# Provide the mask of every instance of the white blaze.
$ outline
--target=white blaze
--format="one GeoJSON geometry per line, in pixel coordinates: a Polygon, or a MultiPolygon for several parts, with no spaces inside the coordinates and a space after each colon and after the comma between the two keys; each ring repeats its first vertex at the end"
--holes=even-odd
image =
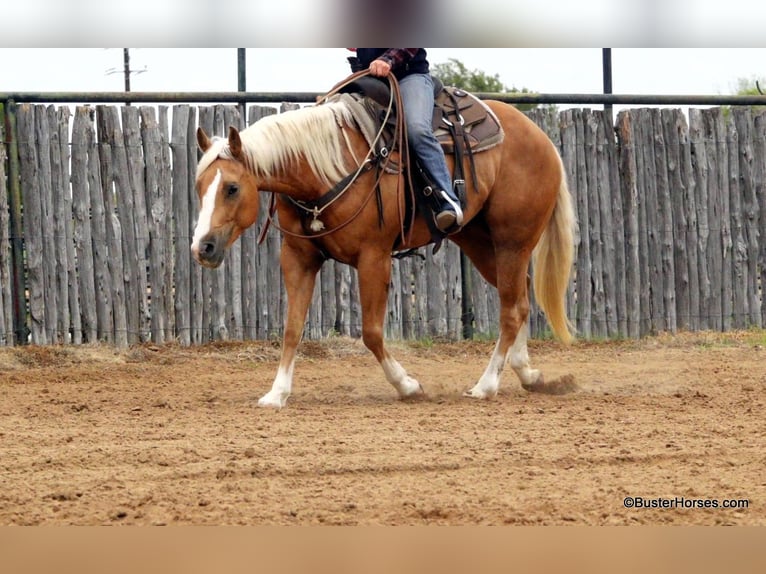
{"type": "Polygon", "coordinates": [[[217,192],[221,178],[221,172],[219,168],[214,179],[203,196],[201,209],[199,215],[192,242],[192,250],[197,251],[199,247],[199,241],[208,234],[210,230],[212,217],[214,209],[217,192]]]}

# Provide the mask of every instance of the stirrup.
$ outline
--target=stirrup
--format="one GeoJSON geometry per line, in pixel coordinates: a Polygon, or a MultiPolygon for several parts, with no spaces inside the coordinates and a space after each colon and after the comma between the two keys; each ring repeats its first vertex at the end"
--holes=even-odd
{"type": "MultiPolygon", "coordinates": [[[[446,191],[442,190],[438,193],[443,201],[451,208],[454,213],[455,223],[460,227],[463,223],[463,212],[458,198],[452,198],[446,191]]],[[[444,211],[445,204],[442,202],[442,209],[439,215],[445,212],[444,211]]]]}

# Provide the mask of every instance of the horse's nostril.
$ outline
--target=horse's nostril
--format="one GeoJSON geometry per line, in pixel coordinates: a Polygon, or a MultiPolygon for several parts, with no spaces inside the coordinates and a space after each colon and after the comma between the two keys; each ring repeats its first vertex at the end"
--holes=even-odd
{"type": "Polygon", "coordinates": [[[213,253],[215,248],[213,242],[209,241],[204,241],[200,243],[199,252],[201,256],[209,256],[213,253]]]}

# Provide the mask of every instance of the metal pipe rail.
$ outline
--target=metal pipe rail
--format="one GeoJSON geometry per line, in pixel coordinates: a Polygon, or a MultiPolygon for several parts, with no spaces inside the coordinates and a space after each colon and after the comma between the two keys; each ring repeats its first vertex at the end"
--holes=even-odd
{"type": "MultiPolygon", "coordinates": [[[[20,103],[220,103],[310,103],[325,94],[317,92],[119,92],[0,92],[0,101],[20,103]]],[[[514,104],[593,104],[616,105],[675,105],[694,106],[739,105],[766,105],[766,95],[657,95],[635,94],[553,94],[480,92],[474,94],[481,99],[492,99],[514,104]]]]}

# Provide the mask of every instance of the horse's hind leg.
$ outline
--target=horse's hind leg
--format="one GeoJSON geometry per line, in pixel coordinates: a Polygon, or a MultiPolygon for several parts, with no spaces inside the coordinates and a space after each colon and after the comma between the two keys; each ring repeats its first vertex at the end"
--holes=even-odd
{"type": "Polygon", "coordinates": [[[276,375],[271,390],[258,400],[258,406],[280,408],[284,407],[291,392],[296,351],[302,336],[306,314],[312,298],[316,275],[322,265],[322,259],[314,252],[291,245],[289,239],[282,243],[281,262],[287,298],[287,310],[281,357],[276,375]]]}
{"type": "Polygon", "coordinates": [[[408,376],[404,368],[388,352],[384,344],[383,330],[391,271],[391,259],[389,253],[366,253],[360,259],[357,265],[359,284],[359,290],[362,307],[362,336],[364,344],[373,354],[381,365],[387,380],[397,391],[401,398],[422,394],[422,389],[418,381],[408,376]]]}
{"type": "Polygon", "coordinates": [[[498,290],[501,304],[500,315],[500,334],[489,363],[481,377],[474,387],[465,393],[466,396],[477,398],[490,398],[495,396],[499,388],[500,380],[505,364],[509,362],[525,388],[537,382],[541,376],[539,371],[530,368],[527,346],[527,328],[526,323],[529,311],[528,288],[526,274],[529,258],[516,254],[502,256],[497,259],[498,277],[511,277],[510,281],[498,281],[498,290]]]}

